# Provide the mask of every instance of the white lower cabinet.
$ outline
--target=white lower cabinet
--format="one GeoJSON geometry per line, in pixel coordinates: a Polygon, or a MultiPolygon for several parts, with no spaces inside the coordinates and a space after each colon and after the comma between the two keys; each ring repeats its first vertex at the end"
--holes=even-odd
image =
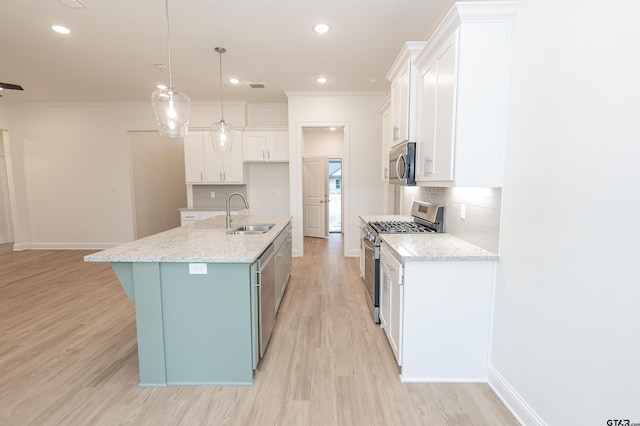
{"type": "Polygon", "coordinates": [[[494,280],[496,261],[399,261],[390,247],[383,242],[381,246],[381,264],[382,274],[381,315],[386,317],[383,326],[391,347],[401,368],[401,380],[407,382],[428,382],[487,381],[494,280]]]}
{"type": "Polygon", "coordinates": [[[397,362],[401,367],[402,363],[402,345],[403,299],[404,267],[400,261],[387,249],[381,250],[380,260],[381,270],[381,310],[380,308],[381,325],[384,329],[397,362]]]}
{"type": "Polygon", "coordinates": [[[286,290],[291,273],[291,223],[274,239],[275,256],[275,263],[276,277],[275,292],[276,312],[278,311],[283,296],[286,290]]]}

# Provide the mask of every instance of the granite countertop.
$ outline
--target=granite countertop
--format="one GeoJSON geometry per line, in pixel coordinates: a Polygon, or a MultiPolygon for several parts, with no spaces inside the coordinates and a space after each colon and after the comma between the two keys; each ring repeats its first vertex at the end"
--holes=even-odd
{"type": "Polygon", "coordinates": [[[400,258],[404,261],[491,261],[500,260],[498,255],[474,245],[454,236],[444,233],[433,233],[429,234],[382,234],[381,238],[395,253],[400,258]]]}
{"type": "Polygon", "coordinates": [[[275,227],[263,234],[226,234],[226,216],[217,216],[194,223],[176,228],[83,257],[86,262],[192,262],[215,263],[252,263],[273,241],[291,220],[292,216],[233,216],[232,228],[249,223],[274,223],[275,227]]]}
{"type": "MultiPolygon", "coordinates": [[[[492,261],[500,259],[498,255],[447,233],[431,234],[380,234],[381,239],[388,244],[398,257],[405,261],[492,261]]],[[[381,221],[413,221],[413,216],[395,215],[361,215],[360,219],[366,222],[381,221]]]]}

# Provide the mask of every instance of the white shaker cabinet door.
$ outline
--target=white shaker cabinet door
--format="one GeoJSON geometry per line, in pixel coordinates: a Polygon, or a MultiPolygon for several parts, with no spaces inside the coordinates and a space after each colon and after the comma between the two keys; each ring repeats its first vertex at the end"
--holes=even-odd
{"type": "Polygon", "coordinates": [[[456,77],[456,35],[455,32],[436,53],[431,61],[422,69],[419,120],[419,138],[417,146],[417,172],[416,181],[453,181],[453,176],[454,145],[456,77]]]}
{"type": "Polygon", "coordinates": [[[222,152],[222,181],[225,183],[244,183],[243,154],[242,132],[236,131],[232,148],[230,152],[222,152]]]}
{"type": "Polygon", "coordinates": [[[185,176],[186,183],[197,183],[195,184],[203,183],[205,179],[204,172],[204,162],[202,136],[198,132],[197,134],[187,135],[184,139],[185,176]]]}
{"type": "Polygon", "coordinates": [[[242,140],[243,148],[243,160],[249,162],[259,162],[266,161],[266,132],[244,132],[242,140]]]}
{"type": "Polygon", "coordinates": [[[273,131],[267,133],[267,157],[268,161],[279,162],[289,162],[289,138],[288,131],[273,131]]]}

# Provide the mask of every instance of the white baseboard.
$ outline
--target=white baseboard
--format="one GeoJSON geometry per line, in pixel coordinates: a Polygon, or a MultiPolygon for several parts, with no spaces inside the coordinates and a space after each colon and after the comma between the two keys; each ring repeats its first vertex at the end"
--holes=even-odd
{"type": "Polygon", "coordinates": [[[488,383],[495,393],[516,418],[519,423],[526,426],[546,426],[546,424],[537,414],[533,409],[518,393],[498,371],[491,365],[489,366],[488,383]]]}
{"type": "MultiPolygon", "coordinates": [[[[31,249],[36,250],[101,250],[113,247],[124,244],[124,242],[104,243],[89,243],[85,242],[65,243],[39,243],[35,242],[37,243],[32,243],[27,247],[18,248],[21,250],[31,249]]],[[[16,248],[14,245],[14,251],[16,248]]]]}
{"type": "Polygon", "coordinates": [[[483,378],[403,378],[401,375],[400,381],[404,383],[487,383],[487,380],[483,378]]]}
{"type": "Polygon", "coordinates": [[[347,257],[360,257],[361,252],[360,249],[350,249],[349,254],[348,252],[347,257]]]}

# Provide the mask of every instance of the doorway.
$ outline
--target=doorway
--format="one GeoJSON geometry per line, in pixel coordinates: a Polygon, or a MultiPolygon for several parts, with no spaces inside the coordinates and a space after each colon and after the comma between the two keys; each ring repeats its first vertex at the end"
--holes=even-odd
{"type": "Polygon", "coordinates": [[[343,233],[343,194],[345,190],[345,182],[343,170],[343,159],[345,135],[344,126],[303,127],[301,128],[302,134],[302,206],[302,220],[303,236],[326,238],[331,233],[343,233]]]}
{"type": "Polygon", "coordinates": [[[328,164],[329,198],[329,233],[342,233],[342,158],[330,158],[328,164]]]}

